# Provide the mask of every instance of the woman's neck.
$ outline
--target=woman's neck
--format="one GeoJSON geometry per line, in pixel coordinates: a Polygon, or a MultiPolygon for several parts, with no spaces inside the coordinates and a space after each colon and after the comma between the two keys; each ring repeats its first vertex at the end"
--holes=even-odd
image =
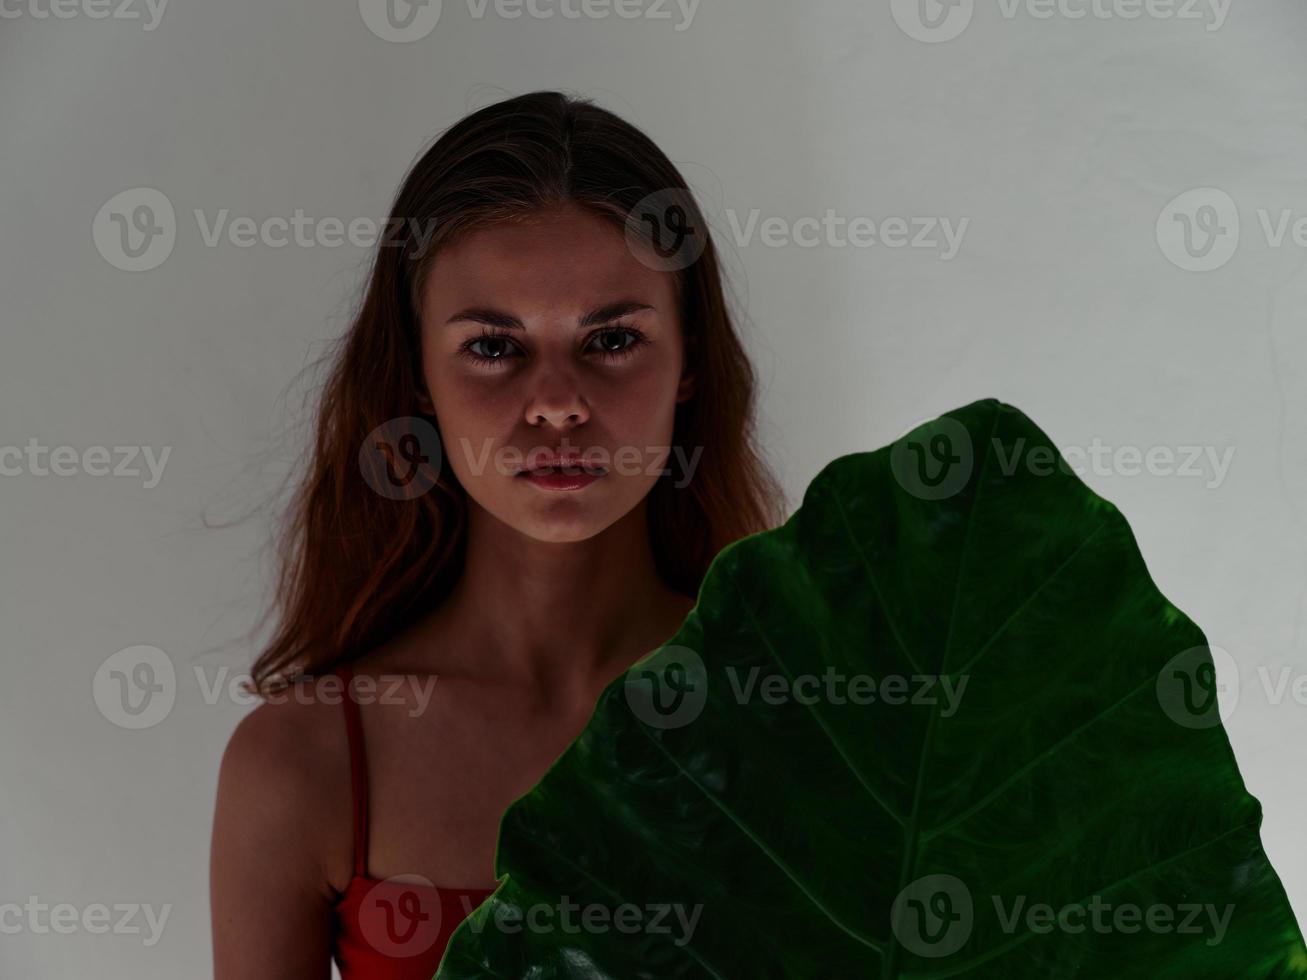
{"type": "Polygon", "coordinates": [[[469,518],[466,558],[460,579],[429,619],[434,634],[454,639],[440,656],[446,667],[475,680],[535,691],[543,701],[586,704],[626,668],[672,636],[696,600],[675,591],[658,575],[643,503],[600,533],[580,542],[557,543],[532,540],[473,505],[469,518]]]}

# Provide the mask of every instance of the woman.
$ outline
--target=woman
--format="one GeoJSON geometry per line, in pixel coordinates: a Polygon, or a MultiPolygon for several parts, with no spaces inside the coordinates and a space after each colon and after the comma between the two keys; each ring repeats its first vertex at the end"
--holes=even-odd
{"type": "Polygon", "coordinates": [[[496,886],[494,861],[499,819],[581,732],[605,686],[673,635],[692,607],[707,565],[724,544],[781,523],[785,501],[755,447],[754,374],[732,325],[707,227],[676,168],[644,134],[603,109],[556,92],[536,92],[480,109],[451,127],[415,164],[398,193],[358,315],[334,356],[316,420],[316,438],[282,538],[277,631],[251,672],[265,701],[238,724],[222,759],[211,854],[211,897],[217,980],[323,978],[334,957],[344,977],[431,978],[453,928],[496,886]]]}

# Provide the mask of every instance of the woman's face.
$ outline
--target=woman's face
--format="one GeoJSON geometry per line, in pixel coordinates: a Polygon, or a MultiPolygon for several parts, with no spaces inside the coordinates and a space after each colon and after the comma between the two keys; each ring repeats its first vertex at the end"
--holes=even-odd
{"type": "Polygon", "coordinates": [[[683,377],[683,344],[672,273],[653,270],[632,253],[620,228],[574,205],[534,215],[528,222],[488,226],[466,234],[437,253],[425,286],[421,311],[424,378],[432,400],[421,407],[436,415],[447,464],[473,501],[500,520],[534,539],[559,542],[582,540],[600,532],[636,507],[654,485],[670,455],[675,405],[691,396],[692,379],[683,377]],[[603,474],[577,489],[555,489],[524,473],[553,455],[578,456],[603,468],[603,474]]]}

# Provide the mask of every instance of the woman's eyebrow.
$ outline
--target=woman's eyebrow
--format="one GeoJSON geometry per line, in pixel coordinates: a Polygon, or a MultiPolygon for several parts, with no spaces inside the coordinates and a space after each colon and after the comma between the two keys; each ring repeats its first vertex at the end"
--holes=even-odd
{"type": "MultiPolygon", "coordinates": [[[[492,309],[480,307],[469,307],[449,318],[446,324],[462,321],[475,322],[507,330],[524,330],[525,326],[517,317],[492,309]]],[[[608,304],[583,315],[578,321],[578,329],[609,322],[632,313],[655,309],[651,305],[632,300],[623,300],[608,304]]]]}

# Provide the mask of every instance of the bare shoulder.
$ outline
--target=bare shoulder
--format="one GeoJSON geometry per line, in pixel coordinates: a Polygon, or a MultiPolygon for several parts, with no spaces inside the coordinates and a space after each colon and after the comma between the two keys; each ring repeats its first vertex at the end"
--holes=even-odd
{"type": "Polygon", "coordinates": [[[210,896],[215,978],[233,980],[320,978],[328,975],[334,907],[350,876],[350,804],[348,748],[340,708],[299,686],[300,697],[291,696],[259,705],[238,723],[226,745],[220,767],[210,855],[210,896]],[[272,922],[278,935],[287,938],[275,959],[268,959],[266,945],[249,938],[264,934],[272,922]]]}
{"type": "Polygon", "coordinates": [[[232,769],[246,781],[264,783],[266,788],[283,785],[286,793],[312,792],[318,787],[325,770],[339,768],[329,759],[347,748],[340,695],[342,688],[339,682],[324,686],[325,677],[300,680],[284,692],[270,696],[241,720],[230,737],[223,756],[223,770],[232,769]]]}
{"type": "Polygon", "coordinates": [[[340,700],[324,677],[300,681],[256,707],[238,723],[225,748],[220,765],[215,823],[215,850],[231,850],[231,858],[255,861],[266,870],[272,862],[284,862],[286,870],[306,879],[316,875],[324,891],[348,884],[350,793],[348,748],[340,700]]]}

